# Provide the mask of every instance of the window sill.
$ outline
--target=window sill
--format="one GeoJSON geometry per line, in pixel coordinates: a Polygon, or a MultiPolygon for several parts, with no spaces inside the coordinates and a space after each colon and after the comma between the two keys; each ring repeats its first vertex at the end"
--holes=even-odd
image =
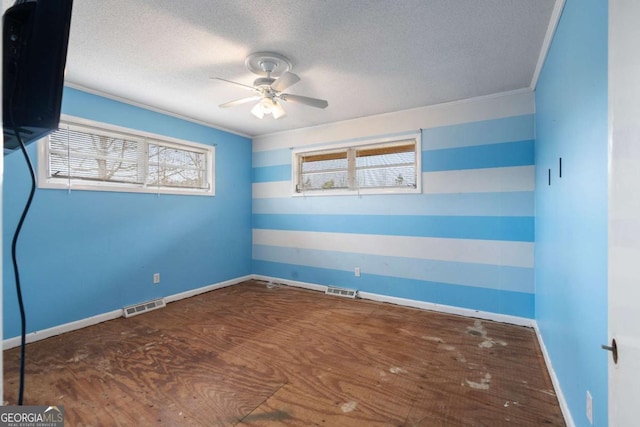
{"type": "Polygon", "coordinates": [[[66,180],[58,180],[57,182],[52,180],[47,180],[44,182],[38,182],[38,189],[52,189],[72,191],[80,190],[81,191],[95,191],[118,192],[137,193],[178,195],[201,196],[215,196],[214,190],[183,189],[163,187],[159,188],[157,187],[126,185],[121,185],[94,183],[89,184],[69,182],[66,180]]]}
{"type": "Polygon", "coordinates": [[[358,189],[350,190],[314,190],[302,192],[293,192],[291,197],[305,197],[328,196],[352,196],[375,195],[384,195],[407,194],[422,194],[421,188],[380,188],[378,189],[364,189],[356,190],[358,189]]]}

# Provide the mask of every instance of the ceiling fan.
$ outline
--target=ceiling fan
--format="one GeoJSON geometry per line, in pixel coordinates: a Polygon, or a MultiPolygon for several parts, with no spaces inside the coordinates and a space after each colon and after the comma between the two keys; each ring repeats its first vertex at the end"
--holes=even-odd
{"type": "Polygon", "coordinates": [[[219,108],[228,108],[254,101],[258,101],[251,111],[253,115],[261,119],[266,115],[271,114],[275,120],[287,115],[281,103],[284,102],[298,103],[317,108],[326,108],[329,103],[325,100],[286,93],[282,92],[300,81],[300,77],[290,71],[291,63],[287,58],[279,54],[271,52],[259,52],[249,55],[245,60],[245,65],[252,72],[260,76],[254,81],[252,86],[216,77],[211,79],[227,82],[255,93],[255,95],[220,104],[219,108]]]}

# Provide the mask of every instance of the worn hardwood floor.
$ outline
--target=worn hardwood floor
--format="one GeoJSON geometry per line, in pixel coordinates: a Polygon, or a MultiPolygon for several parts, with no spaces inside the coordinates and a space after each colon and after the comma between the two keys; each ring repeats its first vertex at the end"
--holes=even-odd
{"type": "MultiPolygon", "coordinates": [[[[282,286],[270,289],[260,282],[248,282],[169,304],[166,308],[127,319],[122,318],[27,345],[25,405],[64,405],[67,426],[336,426],[565,426],[535,335],[531,329],[361,300],[349,300],[312,291],[282,286]]],[[[10,404],[16,404],[19,357],[18,348],[4,351],[4,398],[10,404]]]]}

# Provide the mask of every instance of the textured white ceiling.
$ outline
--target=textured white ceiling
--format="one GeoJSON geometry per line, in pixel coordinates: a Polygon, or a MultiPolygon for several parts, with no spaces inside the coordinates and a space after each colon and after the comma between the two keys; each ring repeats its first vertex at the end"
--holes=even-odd
{"type": "Polygon", "coordinates": [[[132,0],[75,0],[66,73],[67,83],[250,136],[254,136],[531,87],[547,33],[556,0],[132,0]],[[230,109],[218,109],[219,104],[251,94],[233,85],[209,79],[219,77],[250,85],[256,76],[244,67],[246,55],[259,51],[273,51],[287,56],[293,63],[292,71],[303,79],[286,92],[329,100],[329,107],[323,110],[297,104],[284,104],[288,116],[279,120],[254,118],[250,113],[253,102],[230,109]]]}

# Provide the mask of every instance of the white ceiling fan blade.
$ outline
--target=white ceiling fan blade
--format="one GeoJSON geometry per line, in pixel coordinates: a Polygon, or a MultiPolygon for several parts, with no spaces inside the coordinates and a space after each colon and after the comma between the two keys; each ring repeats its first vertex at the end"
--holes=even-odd
{"type": "Polygon", "coordinates": [[[248,97],[232,101],[222,104],[219,105],[219,108],[226,108],[233,107],[239,105],[256,100],[258,100],[262,97],[259,95],[255,95],[257,96],[248,97]]]}
{"type": "Polygon", "coordinates": [[[221,78],[214,77],[210,77],[210,79],[214,80],[218,80],[235,85],[239,87],[241,87],[247,90],[257,91],[257,89],[252,86],[245,85],[240,83],[228,80],[221,78]]]}
{"type": "Polygon", "coordinates": [[[271,84],[271,88],[276,91],[279,92],[284,90],[300,81],[300,77],[293,73],[289,72],[285,72],[274,82],[271,84]]]}
{"type": "Polygon", "coordinates": [[[302,96],[290,94],[280,94],[279,97],[284,101],[290,102],[299,103],[317,108],[326,108],[328,105],[328,101],[324,100],[302,96]]]}

